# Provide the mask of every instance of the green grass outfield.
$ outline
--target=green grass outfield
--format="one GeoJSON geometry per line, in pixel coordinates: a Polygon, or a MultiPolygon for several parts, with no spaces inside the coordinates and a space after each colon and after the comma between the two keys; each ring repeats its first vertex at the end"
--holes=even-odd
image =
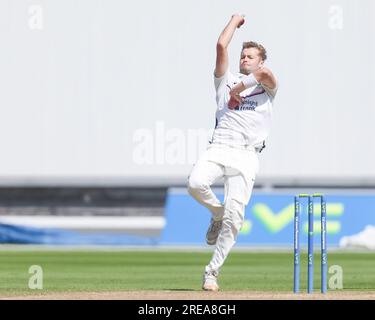
{"type": "MultiPolygon", "coordinates": [[[[6,250],[0,251],[0,296],[23,295],[40,293],[40,290],[32,290],[28,288],[28,281],[31,276],[28,272],[31,265],[40,265],[43,270],[43,292],[112,291],[147,290],[201,290],[202,273],[205,265],[211,257],[211,253],[204,251],[190,252],[186,251],[172,252],[164,251],[106,250],[89,250],[83,251],[58,249],[53,251],[41,250],[6,250]]],[[[243,291],[248,290],[282,292],[292,291],[293,273],[293,257],[291,253],[281,252],[232,252],[228,258],[219,278],[222,291],[243,291]]],[[[358,253],[336,252],[328,254],[329,266],[338,265],[343,268],[343,280],[344,290],[375,290],[375,253],[358,253]]],[[[315,255],[315,288],[319,288],[320,274],[320,255],[315,255]]],[[[301,291],[306,287],[306,255],[302,254],[301,291]]]]}

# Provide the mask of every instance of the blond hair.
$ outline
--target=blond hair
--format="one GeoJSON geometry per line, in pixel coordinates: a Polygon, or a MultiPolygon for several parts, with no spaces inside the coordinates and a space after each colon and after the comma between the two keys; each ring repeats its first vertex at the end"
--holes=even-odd
{"type": "Polygon", "coordinates": [[[257,43],[258,42],[250,41],[248,42],[244,42],[242,46],[242,49],[241,54],[244,49],[253,48],[255,48],[259,50],[259,55],[262,59],[264,62],[267,58],[267,54],[266,50],[262,45],[257,43]]]}

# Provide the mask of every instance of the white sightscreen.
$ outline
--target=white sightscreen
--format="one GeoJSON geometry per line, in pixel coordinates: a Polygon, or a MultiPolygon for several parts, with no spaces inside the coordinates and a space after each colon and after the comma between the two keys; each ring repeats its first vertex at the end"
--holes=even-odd
{"type": "Polygon", "coordinates": [[[224,0],[184,1],[162,0],[127,1],[123,0],[48,0],[42,1],[0,0],[0,175],[3,181],[52,178],[57,180],[83,178],[98,179],[112,177],[130,183],[141,181],[148,183],[175,181],[183,183],[199,153],[204,149],[214,124],[215,96],[212,76],[215,62],[215,44],[220,33],[234,12],[246,13],[246,24],[235,34],[230,47],[230,68],[237,71],[241,42],[249,40],[259,41],[268,49],[269,59],[267,63],[278,78],[280,87],[275,103],[274,124],[266,149],[261,155],[261,169],[258,180],[308,181],[315,179],[347,179],[355,181],[375,180],[375,144],[373,140],[375,117],[375,64],[375,4],[373,0],[350,1],[306,0],[228,1],[224,0]]]}

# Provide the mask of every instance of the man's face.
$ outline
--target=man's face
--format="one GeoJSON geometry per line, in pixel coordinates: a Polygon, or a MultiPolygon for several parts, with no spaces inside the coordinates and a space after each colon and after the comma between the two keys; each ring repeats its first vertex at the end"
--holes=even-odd
{"type": "Polygon", "coordinates": [[[260,56],[259,55],[259,50],[256,48],[246,48],[241,51],[240,65],[240,72],[243,74],[249,75],[251,72],[255,71],[261,66],[263,62],[260,56]]]}

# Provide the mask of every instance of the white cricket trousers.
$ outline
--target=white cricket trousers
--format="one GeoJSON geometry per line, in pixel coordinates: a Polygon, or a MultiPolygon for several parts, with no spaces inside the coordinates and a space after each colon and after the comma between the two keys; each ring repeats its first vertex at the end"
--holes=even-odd
{"type": "MultiPolygon", "coordinates": [[[[255,175],[245,177],[239,170],[208,160],[207,157],[202,157],[195,165],[188,179],[188,190],[191,196],[204,206],[209,209],[212,215],[213,219],[218,220],[223,219],[222,229],[219,234],[214,252],[211,260],[205,269],[208,271],[214,270],[218,273],[225,260],[236,241],[239,232],[243,224],[245,207],[248,203],[251,195],[255,179],[255,175]],[[224,203],[221,203],[212,190],[210,186],[221,178],[224,178],[224,203]]],[[[253,164],[258,167],[258,163],[253,164]]],[[[249,163],[247,165],[253,165],[249,163]]]]}

